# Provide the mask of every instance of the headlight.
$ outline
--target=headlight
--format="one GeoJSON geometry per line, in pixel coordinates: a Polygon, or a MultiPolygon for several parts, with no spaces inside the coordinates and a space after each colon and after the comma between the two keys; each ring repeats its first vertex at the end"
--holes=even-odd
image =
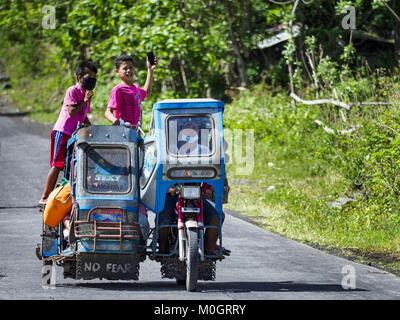
{"type": "Polygon", "coordinates": [[[184,186],[182,189],[182,197],[186,199],[196,199],[200,198],[200,188],[197,186],[184,186]]]}

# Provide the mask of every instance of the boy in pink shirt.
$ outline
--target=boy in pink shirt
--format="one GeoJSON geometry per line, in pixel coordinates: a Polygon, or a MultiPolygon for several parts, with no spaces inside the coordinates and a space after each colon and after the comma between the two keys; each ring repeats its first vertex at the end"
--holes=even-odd
{"type": "Polygon", "coordinates": [[[48,196],[54,188],[58,178],[59,172],[64,168],[66,153],[66,149],[67,143],[73,132],[76,130],[78,123],[90,125],[90,121],[87,117],[87,113],[90,112],[90,101],[93,95],[93,91],[96,81],[97,67],[91,62],[85,61],[80,63],[76,69],[77,83],[66,90],[63,105],[56,123],[51,134],[51,147],[50,164],[51,168],[48,174],[42,196],[38,204],[39,207],[43,209],[47,201],[48,196]]]}
{"type": "Polygon", "coordinates": [[[143,89],[133,82],[134,69],[133,60],[129,55],[123,55],[115,59],[116,72],[120,76],[121,82],[112,89],[110,98],[106,109],[105,116],[113,125],[119,125],[121,118],[124,122],[128,122],[132,125],[137,125],[140,120],[141,122],[141,110],[140,105],[143,100],[151,95],[154,69],[155,71],[157,64],[156,56],[154,59],[154,64],[150,64],[148,57],[146,60],[148,73],[143,89]]]}
{"type": "MultiPolygon", "coordinates": [[[[132,56],[123,55],[116,58],[115,63],[116,73],[120,76],[121,82],[112,89],[110,97],[105,114],[105,117],[114,125],[120,125],[121,123],[120,119],[133,125],[136,126],[141,119],[141,110],[140,105],[143,100],[151,95],[154,69],[155,71],[157,64],[157,58],[154,56],[154,60],[152,65],[147,57],[146,59],[147,69],[147,78],[143,89],[136,84],[133,83],[134,67],[132,56]]],[[[145,216],[147,222],[147,212],[145,208],[142,204],[139,204],[139,208],[140,216],[145,216]]]]}

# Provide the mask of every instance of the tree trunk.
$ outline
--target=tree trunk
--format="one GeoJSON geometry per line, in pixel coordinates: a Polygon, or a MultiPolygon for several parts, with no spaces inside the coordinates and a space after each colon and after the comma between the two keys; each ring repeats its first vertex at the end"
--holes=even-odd
{"type": "MultiPolygon", "coordinates": [[[[297,61],[297,49],[296,42],[294,38],[293,31],[293,21],[295,18],[295,14],[297,6],[299,2],[299,0],[296,0],[293,6],[292,11],[292,18],[289,23],[289,29],[291,37],[293,37],[293,42],[295,46],[295,51],[294,53],[297,61]]],[[[294,93],[293,73],[293,71],[292,65],[289,61],[288,67],[290,83],[290,89],[291,93],[294,93]]],[[[295,107],[295,103],[293,99],[291,102],[291,106],[294,107],[295,107]]]]}
{"type": "Polygon", "coordinates": [[[189,92],[187,80],[185,71],[184,66],[184,62],[185,64],[184,60],[180,59],[180,71],[182,79],[183,85],[184,85],[185,93],[188,94],[189,92]]]}
{"type": "Polygon", "coordinates": [[[240,45],[236,38],[234,30],[233,22],[232,17],[232,10],[231,5],[229,1],[224,1],[224,5],[226,9],[226,17],[228,22],[229,28],[229,33],[232,44],[232,48],[236,58],[236,62],[238,70],[241,83],[241,85],[245,87],[249,87],[249,81],[246,72],[246,65],[245,60],[244,60],[240,50],[240,45]]]}
{"type": "Polygon", "coordinates": [[[396,65],[399,66],[400,64],[400,18],[398,14],[400,10],[400,3],[397,1],[393,0],[393,2],[390,7],[386,2],[382,2],[390,12],[392,14],[393,22],[393,28],[395,33],[394,37],[395,43],[395,53],[396,65]]]}
{"type": "Polygon", "coordinates": [[[395,51],[396,65],[399,66],[400,64],[400,22],[396,19],[394,19],[394,29],[395,33],[394,37],[395,43],[395,51]]]}

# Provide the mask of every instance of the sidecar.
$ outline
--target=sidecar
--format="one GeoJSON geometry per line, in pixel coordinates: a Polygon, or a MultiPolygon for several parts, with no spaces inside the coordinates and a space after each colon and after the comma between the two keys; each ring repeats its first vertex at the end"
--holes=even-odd
{"type": "Polygon", "coordinates": [[[67,159],[65,167],[65,177],[70,183],[72,202],[72,210],[69,218],[70,222],[68,243],[63,236],[64,225],[62,221],[57,228],[44,227],[42,257],[45,264],[54,263],[64,268],[64,277],[69,277],[75,279],[122,279],[137,280],[139,273],[139,263],[146,259],[146,244],[147,234],[140,226],[139,221],[138,146],[139,137],[137,131],[125,126],[91,126],[79,128],[68,141],[67,159]]]}
{"type": "MultiPolygon", "coordinates": [[[[184,262],[186,253],[180,253],[179,249],[178,222],[170,225],[160,225],[160,213],[164,208],[167,193],[170,187],[178,187],[182,190],[195,187],[194,190],[199,190],[206,184],[212,188],[215,194],[215,200],[213,204],[219,216],[219,226],[202,225],[201,220],[198,224],[199,230],[199,249],[198,280],[215,280],[215,261],[223,258],[222,249],[222,232],[221,228],[223,220],[222,202],[224,190],[225,167],[224,152],[223,124],[222,117],[224,102],[212,99],[173,99],[159,102],[154,105],[149,134],[145,138],[140,147],[140,163],[141,171],[139,184],[141,201],[146,208],[156,214],[155,227],[151,229],[150,258],[160,260],[162,277],[167,278],[175,278],[179,284],[188,278],[187,266],[189,261],[184,262]],[[209,151],[199,154],[190,154],[181,151],[185,149],[185,144],[178,132],[181,124],[188,121],[196,123],[199,130],[199,143],[209,151]],[[218,228],[218,243],[219,247],[217,255],[204,255],[204,242],[202,236],[207,228],[218,228]],[[157,244],[160,227],[171,227],[171,249],[169,253],[158,253],[157,244]]],[[[184,208],[188,210],[202,210],[202,204],[197,208],[184,208]]],[[[196,285],[192,283],[190,287],[194,289],[196,285]]],[[[199,201],[202,196],[198,195],[199,201]]]]}

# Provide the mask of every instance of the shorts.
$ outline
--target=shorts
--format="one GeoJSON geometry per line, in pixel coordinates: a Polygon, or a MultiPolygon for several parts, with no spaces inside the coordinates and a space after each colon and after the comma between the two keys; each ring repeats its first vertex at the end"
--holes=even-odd
{"type": "Polygon", "coordinates": [[[63,169],[65,164],[66,154],[66,150],[68,141],[71,136],[62,132],[57,131],[53,130],[51,134],[51,143],[50,162],[50,166],[52,167],[56,167],[60,169],[63,169]]]}
{"type": "MultiPolygon", "coordinates": [[[[176,224],[176,218],[177,216],[175,212],[176,203],[178,199],[178,196],[173,196],[167,193],[166,197],[164,209],[159,213],[159,226],[176,224]]],[[[219,219],[219,214],[212,204],[203,197],[203,218],[205,226],[209,224],[211,220],[215,219],[215,218],[219,219]]],[[[224,220],[224,214],[222,214],[222,223],[224,220]]]]}

